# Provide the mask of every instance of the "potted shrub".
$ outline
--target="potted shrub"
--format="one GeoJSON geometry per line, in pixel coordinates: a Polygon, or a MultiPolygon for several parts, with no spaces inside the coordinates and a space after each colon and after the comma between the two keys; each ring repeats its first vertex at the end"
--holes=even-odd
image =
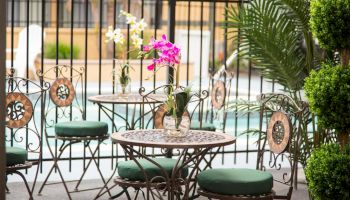
{"type": "Polygon", "coordinates": [[[314,150],[308,162],[305,172],[307,178],[309,190],[310,194],[313,199],[320,200],[346,200],[350,199],[350,156],[350,150],[349,146],[344,147],[346,148],[341,149],[339,145],[333,144],[329,144],[327,145],[323,145],[320,149],[314,150]]]}
{"type": "Polygon", "coordinates": [[[311,72],[309,77],[307,78],[304,86],[306,95],[308,99],[311,111],[318,116],[318,124],[324,128],[336,130],[341,145],[348,143],[350,130],[350,70],[347,66],[346,68],[339,65],[333,66],[330,64],[323,64],[322,68],[317,72],[315,71],[311,72]]]}
{"type": "Polygon", "coordinates": [[[311,0],[310,11],[310,24],[313,35],[317,38],[321,47],[328,50],[333,51],[335,50],[339,52],[341,57],[341,62],[343,66],[347,66],[349,62],[350,56],[350,0],[311,0]]]}
{"type": "Polygon", "coordinates": [[[319,118],[319,123],[325,128],[334,129],[338,132],[340,144],[343,145],[349,141],[350,123],[350,115],[349,111],[350,105],[349,94],[349,74],[350,42],[350,0],[339,0],[335,1],[325,0],[311,0],[310,11],[310,24],[313,35],[318,39],[320,46],[330,51],[339,51],[341,58],[341,66],[335,66],[334,68],[329,64],[325,64],[319,72],[312,72],[305,84],[305,91],[310,103],[311,109],[319,118]]]}

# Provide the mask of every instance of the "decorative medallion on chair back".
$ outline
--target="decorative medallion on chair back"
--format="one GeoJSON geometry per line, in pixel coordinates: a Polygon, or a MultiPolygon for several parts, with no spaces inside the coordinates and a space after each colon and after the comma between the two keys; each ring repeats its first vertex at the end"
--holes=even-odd
{"type": "Polygon", "coordinates": [[[226,102],[230,102],[231,90],[231,85],[234,74],[226,70],[222,70],[224,71],[219,71],[215,74],[210,77],[209,81],[209,85],[210,97],[204,101],[205,107],[201,109],[203,109],[203,116],[201,121],[197,120],[191,124],[191,129],[196,130],[201,130],[214,131],[218,129],[225,130],[225,123],[227,115],[225,112],[227,106],[226,102]],[[216,121],[221,121],[220,125],[213,123],[216,121]]]}
{"type": "Polygon", "coordinates": [[[32,192],[35,186],[42,154],[43,114],[45,108],[46,92],[49,88],[50,84],[46,82],[39,82],[30,80],[20,77],[13,77],[14,71],[13,69],[11,73],[6,79],[6,85],[7,89],[6,100],[6,147],[7,165],[6,174],[18,174],[24,181],[31,198],[32,196],[32,192]],[[30,189],[24,175],[19,170],[31,168],[31,167],[36,165],[37,167],[34,178],[32,189],[30,189]]]}
{"type": "Polygon", "coordinates": [[[257,169],[271,171],[273,175],[276,184],[281,184],[286,185],[289,189],[286,195],[281,195],[277,193],[275,196],[281,196],[290,199],[293,187],[294,179],[297,173],[298,157],[298,152],[300,137],[302,114],[304,110],[303,104],[296,103],[293,99],[286,95],[282,94],[261,94],[258,98],[261,104],[260,117],[260,124],[259,147],[257,165],[257,169]]]}
{"type": "Polygon", "coordinates": [[[84,75],[84,67],[74,67],[67,65],[58,65],[50,68],[43,72],[41,72],[39,76],[46,81],[51,82],[51,87],[49,93],[49,97],[46,112],[46,123],[47,129],[51,127],[57,122],[63,121],[80,120],[85,119],[84,93],[85,89],[84,75]]]}

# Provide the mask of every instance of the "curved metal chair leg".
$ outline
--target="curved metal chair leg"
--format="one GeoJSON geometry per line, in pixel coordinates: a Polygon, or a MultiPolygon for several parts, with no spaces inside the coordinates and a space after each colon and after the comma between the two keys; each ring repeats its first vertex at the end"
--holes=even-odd
{"type": "Polygon", "coordinates": [[[7,182],[8,178],[6,173],[6,181],[5,179],[6,183],[5,187],[6,193],[10,193],[10,191],[8,187],[7,186],[7,182]]]}
{"type": "Polygon", "coordinates": [[[20,176],[23,180],[27,189],[29,196],[29,200],[33,200],[32,192],[25,177],[22,173],[18,171],[15,171],[11,173],[14,173],[20,176]]]}
{"type": "MultiPolygon", "coordinates": [[[[50,171],[45,179],[45,180],[40,188],[38,193],[40,196],[43,189],[47,183],[48,180],[50,176],[53,171],[53,169],[55,169],[57,170],[60,177],[63,185],[65,189],[69,199],[71,200],[72,199],[69,191],[65,181],[63,177],[63,175],[59,167],[58,162],[62,155],[65,149],[68,145],[67,143],[65,146],[60,152],[57,158],[56,157],[55,159],[53,155],[54,160],[54,163],[50,170],[50,171]]],[[[49,148],[50,150],[50,147],[49,148]]]]}
{"type": "Polygon", "coordinates": [[[37,168],[35,176],[32,187],[32,190],[31,190],[33,194],[35,188],[37,179],[39,172],[40,165],[41,161],[41,157],[40,155],[39,161],[37,165],[37,168]]]}
{"type": "Polygon", "coordinates": [[[121,188],[124,189],[122,191],[115,195],[109,198],[110,199],[116,199],[121,196],[121,195],[125,193],[127,197],[128,200],[131,200],[131,198],[126,187],[121,188]]]}
{"type": "MultiPolygon", "coordinates": [[[[75,191],[79,191],[78,187],[79,187],[88,169],[92,162],[93,163],[94,163],[100,176],[102,181],[103,181],[104,187],[108,193],[110,197],[112,196],[108,187],[107,182],[106,182],[100,169],[99,166],[98,162],[95,160],[97,159],[96,156],[95,156],[98,151],[103,140],[99,140],[96,149],[93,151],[91,148],[90,144],[91,140],[86,143],[85,148],[87,148],[89,151],[91,155],[91,158],[88,163],[86,167],[84,167],[84,171],[78,181],[75,187],[75,191]]],[[[97,187],[96,189],[98,189],[97,187]]]]}
{"type": "MultiPolygon", "coordinates": [[[[109,183],[113,178],[117,170],[117,168],[116,166],[112,174],[105,184],[100,190],[94,199],[97,199],[107,192],[108,191],[103,192],[103,191],[107,186],[109,183]]],[[[110,188],[108,189],[111,189],[115,187],[116,185],[116,184],[110,188]]]]}

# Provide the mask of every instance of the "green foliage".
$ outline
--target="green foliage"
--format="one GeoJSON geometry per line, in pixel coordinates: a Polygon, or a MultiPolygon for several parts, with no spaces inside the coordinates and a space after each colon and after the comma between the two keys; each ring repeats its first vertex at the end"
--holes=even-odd
{"type": "Polygon", "coordinates": [[[321,47],[330,50],[350,49],[350,0],[311,0],[310,23],[311,28],[313,33],[318,39],[321,47]]]}
{"type": "Polygon", "coordinates": [[[125,85],[129,84],[129,83],[131,80],[129,73],[130,68],[131,68],[129,64],[127,63],[123,64],[121,64],[120,67],[119,82],[120,84],[125,85]]]}
{"type": "Polygon", "coordinates": [[[329,64],[323,64],[322,69],[317,72],[313,70],[310,74],[310,77],[307,78],[304,86],[306,95],[308,99],[310,106],[312,112],[318,116],[318,123],[325,128],[334,129],[341,132],[350,130],[350,69],[339,66],[333,66],[329,64]]]}
{"type": "Polygon", "coordinates": [[[297,91],[302,89],[305,77],[307,77],[309,73],[314,66],[315,57],[314,44],[308,24],[309,18],[309,7],[306,0],[253,0],[239,8],[238,12],[234,6],[227,9],[227,27],[230,33],[234,33],[238,29],[240,29],[240,34],[234,34],[234,41],[240,41],[240,47],[241,57],[251,59],[255,64],[255,68],[259,69],[263,77],[269,80],[273,80],[285,87],[286,91],[297,91]],[[304,43],[306,48],[302,47],[304,43]]]}
{"type": "MultiPolygon", "coordinates": [[[[70,59],[71,57],[71,48],[70,44],[59,43],[58,48],[58,59],[70,59]]],[[[54,43],[48,43],[46,44],[45,45],[45,49],[44,54],[45,58],[52,59],[56,59],[56,44],[54,43]]],[[[78,59],[79,57],[80,50],[78,46],[73,45],[73,58],[71,59],[78,59]]]]}
{"type": "Polygon", "coordinates": [[[350,150],[349,146],[345,146],[343,150],[339,145],[333,144],[327,144],[329,145],[324,145],[319,149],[314,150],[307,164],[305,171],[306,176],[308,183],[309,190],[311,194],[315,200],[346,200],[350,199],[350,150]]]}
{"type": "MultiPolygon", "coordinates": [[[[191,89],[188,87],[187,87],[183,89],[177,89],[173,92],[172,86],[170,86],[171,88],[170,94],[168,95],[166,105],[168,111],[168,115],[172,115],[172,116],[177,118],[181,118],[186,111],[187,109],[188,104],[190,101],[192,96],[191,93],[191,89]]],[[[178,122],[180,125],[181,120],[178,122]]]]}

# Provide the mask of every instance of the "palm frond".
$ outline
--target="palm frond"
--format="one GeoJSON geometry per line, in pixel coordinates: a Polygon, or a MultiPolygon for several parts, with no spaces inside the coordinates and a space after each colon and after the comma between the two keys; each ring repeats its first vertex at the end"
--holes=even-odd
{"type": "Polygon", "coordinates": [[[258,102],[242,100],[236,100],[238,101],[234,101],[228,102],[228,111],[233,111],[237,114],[245,115],[249,113],[256,113],[260,111],[260,105],[258,102]]]}
{"type": "Polygon", "coordinates": [[[255,68],[260,69],[263,77],[269,80],[274,80],[283,86],[288,90],[295,91],[302,89],[304,79],[308,74],[306,69],[308,64],[307,57],[301,47],[304,38],[303,33],[298,27],[305,22],[306,19],[300,16],[305,12],[299,8],[299,5],[302,0],[254,0],[249,3],[238,10],[233,6],[228,9],[227,14],[228,20],[226,24],[228,29],[239,29],[239,33],[232,37],[240,43],[241,57],[251,59],[255,64],[255,68]],[[289,16],[293,15],[299,16],[298,20],[289,16]],[[282,2],[288,2],[290,3],[282,6],[282,2]]]}
{"type": "Polygon", "coordinates": [[[293,19],[295,24],[298,25],[296,26],[302,30],[300,31],[309,31],[309,17],[310,9],[309,11],[310,4],[309,0],[277,0],[277,3],[283,8],[284,8],[289,17],[293,19]]]}

